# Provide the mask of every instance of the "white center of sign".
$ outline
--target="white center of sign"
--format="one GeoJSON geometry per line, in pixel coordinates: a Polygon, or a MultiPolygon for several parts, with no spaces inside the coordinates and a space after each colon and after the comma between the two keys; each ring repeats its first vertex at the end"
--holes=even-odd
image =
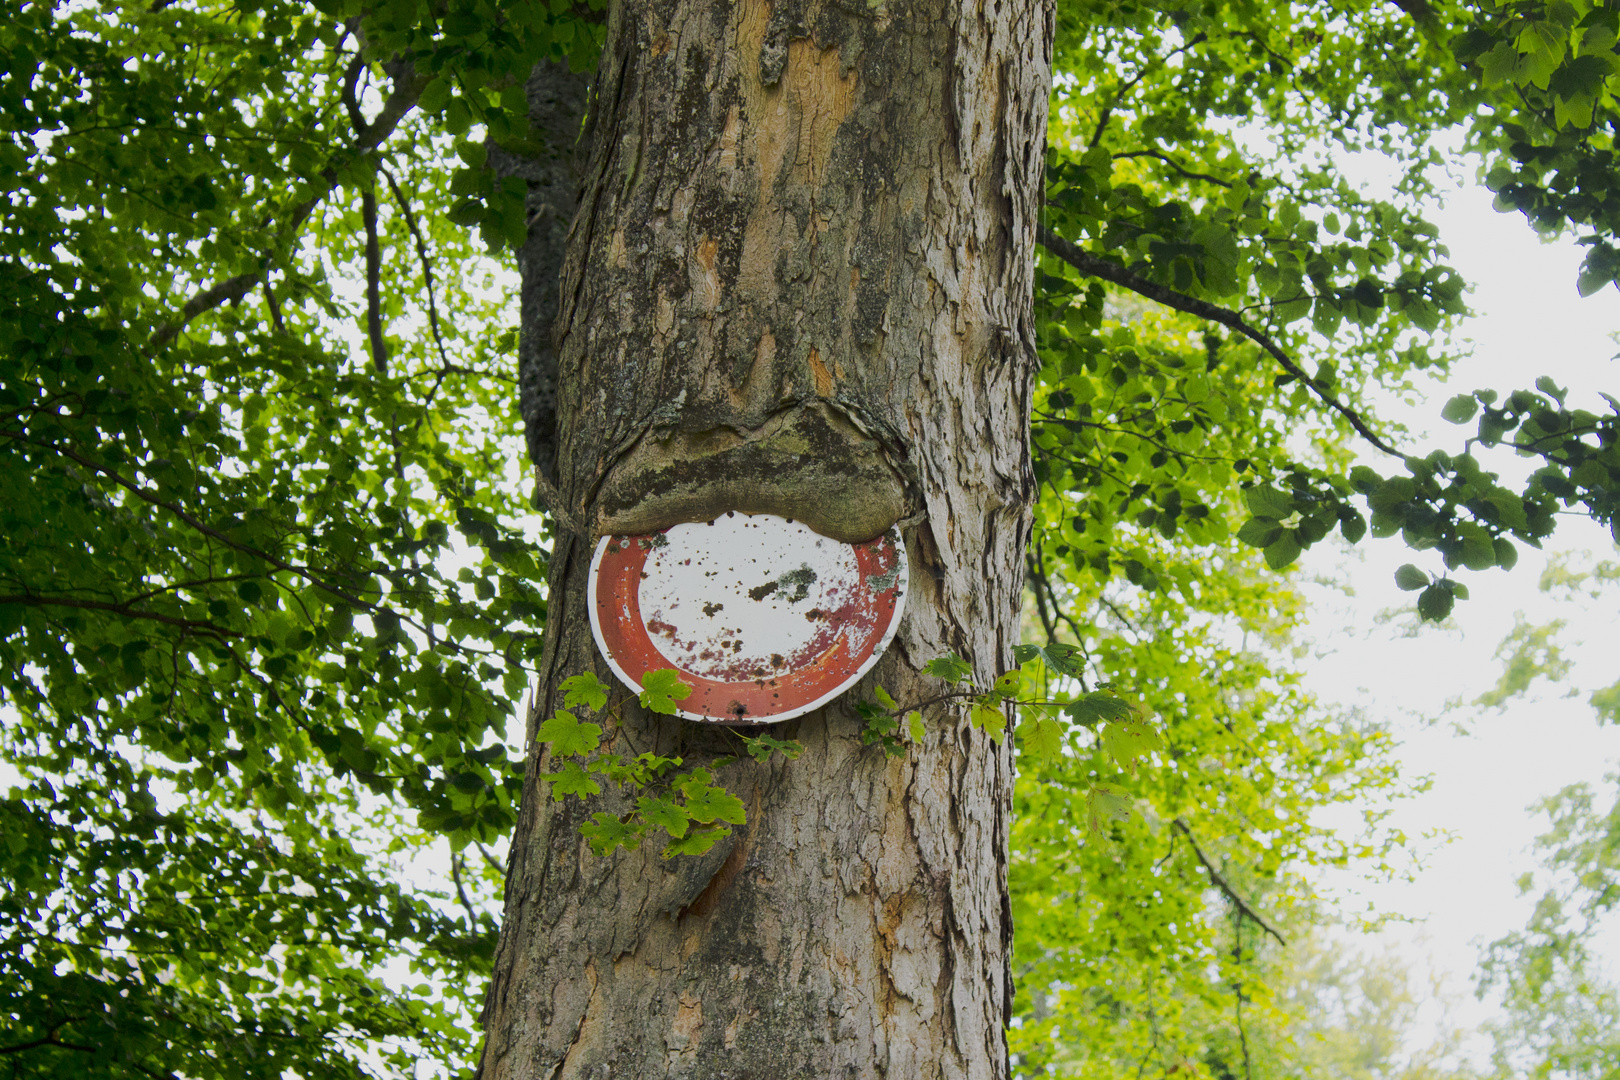
{"type": "Polygon", "coordinates": [[[801,524],[740,514],[723,515],[711,523],[680,524],[667,530],[664,543],[649,552],[639,590],[639,604],[653,646],[678,669],[719,681],[744,680],[793,670],[826,648],[830,629],[843,623],[839,615],[853,601],[862,582],[852,546],[828,539],[801,524]]]}

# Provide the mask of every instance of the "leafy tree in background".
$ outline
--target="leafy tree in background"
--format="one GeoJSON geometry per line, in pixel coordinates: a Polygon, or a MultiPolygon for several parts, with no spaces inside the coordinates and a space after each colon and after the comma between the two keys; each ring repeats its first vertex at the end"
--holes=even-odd
{"type": "MultiPolygon", "coordinates": [[[[1521,894],[1541,891],[1526,927],[1490,944],[1478,974],[1481,991],[1494,991],[1503,997],[1503,1016],[1493,1023],[1496,1076],[1610,1077],[1620,1067],[1620,990],[1604,970],[1593,943],[1611,925],[1616,898],[1620,898],[1620,800],[1604,806],[1604,796],[1587,784],[1576,784],[1540,801],[1534,809],[1548,815],[1550,828],[1536,843],[1542,868],[1519,879],[1521,894]]],[[[1520,616],[1513,631],[1497,650],[1504,667],[1497,684],[1478,698],[1476,704],[1501,708],[1515,698],[1530,695],[1542,680],[1575,696],[1582,690],[1601,724],[1620,722],[1620,681],[1601,687],[1570,687],[1573,665],[1565,653],[1565,619],[1537,624],[1520,616]]],[[[1620,565],[1612,559],[1567,556],[1551,560],[1539,583],[1564,608],[1605,614],[1612,609],[1614,583],[1620,581],[1620,565]]],[[[1615,776],[1608,777],[1606,800],[1615,800],[1615,776]]]]}
{"type": "MultiPolygon", "coordinates": [[[[335,1076],[390,1069],[467,1069],[496,930],[488,909],[525,773],[506,732],[541,653],[550,547],[526,532],[513,436],[527,419],[529,450],[547,470],[546,297],[560,263],[541,161],[573,158],[556,135],[557,64],[590,70],[605,34],[601,14],[557,4],[159,3],[14,6],[0,22],[7,215],[0,229],[0,623],[7,779],[0,905],[0,1048],[18,1075],[335,1076]],[[521,335],[484,250],[519,249],[525,305],[521,335]],[[449,848],[448,872],[426,889],[405,886],[392,861],[449,848]],[[511,355],[523,338],[525,417],[511,355]]],[[[1615,281],[1616,8],[1600,5],[1063,5],[1059,6],[1037,296],[1032,445],[1035,496],[1024,635],[1044,648],[1029,677],[1076,703],[1105,687],[1160,720],[1166,750],[1124,774],[1079,706],[1021,728],[1010,875],[1015,1069],[1115,1076],[1127,1069],[1255,1076],[1287,1059],[1252,1051],[1288,1025],[1277,958],[1313,911],[1299,871],[1313,861],[1380,861],[1398,835],[1331,836],[1308,824],[1315,807],[1400,790],[1384,733],[1353,716],[1335,717],[1293,687],[1287,632],[1302,603],[1280,571],[1328,533],[1394,535],[1426,555],[1397,581],[1436,619],[1467,593],[1450,572],[1508,566],[1568,508],[1613,525],[1620,466],[1614,416],[1569,407],[1560,387],[1453,398],[1444,417],[1472,427],[1469,447],[1352,467],[1356,450],[1405,448],[1365,407],[1370,392],[1449,365],[1442,329],[1462,311],[1462,285],[1419,212],[1441,136],[1461,125],[1503,207],[1588,245],[1582,292],[1615,281]],[[1392,200],[1367,199],[1338,176],[1331,152],[1391,154],[1405,169],[1392,200]],[[1505,445],[1539,460],[1527,488],[1510,491],[1485,472],[1484,451],[1505,445]],[[1102,780],[1128,791],[1134,815],[1103,823],[1094,796],[1102,780]]]]}

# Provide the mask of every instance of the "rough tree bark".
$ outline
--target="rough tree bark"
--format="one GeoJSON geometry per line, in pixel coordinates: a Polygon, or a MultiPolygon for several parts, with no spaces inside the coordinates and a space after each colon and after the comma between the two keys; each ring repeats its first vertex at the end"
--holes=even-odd
{"type": "MultiPolygon", "coordinates": [[[[842,539],[865,539],[904,519],[912,569],[905,623],[872,677],[905,702],[939,691],[920,666],[953,650],[989,680],[1011,660],[1032,491],[1026,437],[1033,366],[1032,255],[1044,141],[1053,12],[1047,0],[874,3],[659,0],[612,7],[584,145],[590,149],[562,275],[557,324],[557,488],[591,536],[562,532],[553,549],[547,656],[529,725],[528,779],[510,861],[505,916],[485,1018],[484,1080],[590,1077],[1005,1077],[1009,986],[1006,869],[1012,755],[948,710],[928,711],[928,737],[904,759],[864,745],[847,699],[777,729],[807,747],[799,761],[731,765],[721,778],[747,805],[749,822],[705,856],[664,861],[656,844],[595,858],[576,832],[595,806],[550,800],[534,728],[561,703],[560,680],[585,669],[612,678],[593,646],[584,600],[592,544],[602,532],[639,532],[730,510],[780,512],[842,539]]],[[[696,761],[737,748],[727,731],[640,713],[630,701],[624,738],[696,761]]]]}

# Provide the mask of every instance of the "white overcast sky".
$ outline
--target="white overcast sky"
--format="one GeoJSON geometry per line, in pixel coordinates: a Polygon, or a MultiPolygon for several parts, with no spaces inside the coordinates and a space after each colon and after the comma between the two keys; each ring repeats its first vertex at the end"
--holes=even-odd
{"type": "MultiPolygon", "coordinates": [[[[1432,971],[1446,975],[1449,991],[1462,998],[1451,1019],[1472,1025],[1488,1017],[1493,1005],[1472,999],[1471,977],[1479,946],[1525,924],[1534,897],[1519,897],[1515,879],[1537,865],[1529,846],[1547,822],[1528,808],[1535,800],[1581,780],[1597,786],[1607,807],[1615,787],[1604,776],[1620,766],[1620,730],[1599,727],[1585,694],[1620,679],[1620,635],[1616,628],[1619,591],[1586,605],[1556,604],[1536,587],[1546,556],[1520,545],[1521,560],[1512,573],[1461,574],[1473,597],[1456,605],[1454,628],[1425,627],[1414,636],[1403,636],[1406,619],[1387,616],[1411,607],[1416,594],[1400,593],[1393,584],[1394,567],[1411,560],[1429,571],[1441,567],[1434,553],[1413,553],[1393,539],[1364,542],[1355,554],[1324,545],[1306,555],[1306,574],[1350,582],[1354,594],[1319,585],[1308,586],[1313,603],[1303,638],[1310,644],[1309,685],[1327,702],[1361,707],[1398,733],[1407,772],[1434,776],[1432,790],[1397,807],[1392,819],[1414,837],[1436,829],[1450,834],[1411,881],[1376,884],[1345,874],[1323,876],[1349,916],[1368,905],[1416,920],[1384,932],[1383,943],[1401,954],[1420,977],[1432,971]],[[1562,639],[1575,666],[1564,686],[1543,686],[1501,712],[1468,706],[1447,709],[1447,701],[1470,700],[1493,685],[1501,669],[1493,650],[1513,627],[1516,611],[1535,621],[1568,620],[1562,639]]],[[[1620,395],[1619,295],[1613,287],[1581,300],[1574,285],[1582,250],[1570,240],[1542,244],[1519,215],[1494,212],[1489,191],[1470,185],[1454,192],[1431,214],[1458,270],[1476,286],[1468,300],[1475,313],[1463,330],[1475,350],[1443,384],[1426,384],[1427,401],[1415,409],[1389,401],[1380,410],[1412,425],[1415,447],[1458,450],[1468,431],[1439,420],[1439,407],[1452,394],[1488,387],[1506,391],[1529,387],[1543,373],[1572,389],[1572,404],[1607,412],[1597,389],[1620,395]]],[[[1586,551],[1613,558],[1616,552],[1608,533],[1587,521],[1565,519],[1548,551],[1586,551]]],[[[1620,977],[1620,935],[1613,926],[1605,936],[1608,973],[1620,977]]],[[[1510,457],[1500,464],[1523,469],[1510,457]]]]}

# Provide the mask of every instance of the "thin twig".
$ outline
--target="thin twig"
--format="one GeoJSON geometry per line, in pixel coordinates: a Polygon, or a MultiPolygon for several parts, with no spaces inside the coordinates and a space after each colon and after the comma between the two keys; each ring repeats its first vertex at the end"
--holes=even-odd
{"type": "Polygon", "coordinates": [[[1173,56],[1190,49],[1206,41],[1207,34],[1200,32],[1183,45],[1165,54],[1153,58],[1133,77],[1120,86],[1107,106],[1103,109],[1088,145],[1088,149],[1096,145],[1100,140],[1113,114],[1114,107],[1119,104],[1125,94],[1149,74],[1173,56]]]}
{"type": "Polygon", "coordinates": [[[1083,274],[1108,281],[1174,309],[1227,326],[1256,342],[1279,363],[1287,373],[1300,380],[1327,405],[1342,414],[1359,434],[1374,446],[1387,454],[1404,458],[1401,453],[1374,433],[1359,413],[1318,386],[1268,335],[1252,326],[1234,311],[1151,282],[1116,264],[1084,250],[1042,225],[1038,227],[1038,241],[1048,250],[1083,274]]]}
{"type": "Polygon", "coordinates": [[[1056,640],[1056,627],[1046,609],[1045,599],[1037,573],[1034,552],[1029,550],[1026,554],[1026,563],[1031,581],[1032,591],[1036,601],[1038,615],[1049,641],[1056,640]]]}
{"type": "Polygon", "coordinates": [[[474,842],[474,845],[478,850],[481,856],[489,867],[499,874],[504,876],[506,872],[505,866],[484,848],[482,844],[474,842]]]}
{"type": "Polygon", "coordinates": [[[1215,886],[1228,897],[1240,913],[1254,922],[1286,948],[1287,943],[1280,933],[1246,902],[1226,880],[1202,850],[1184,820],[1178,817],[1171,823],[1188,841],[1198,860],[1206,870],[1215,886]]]}
{"type": "Polygon", "coordinates": [[[0,1055],[16,1054],[43,1046],[48,1046],[84,1052],[93,1052],[98,1048],[62,1042],[57,1037],[58,1032],[63,1026],[80,1021],[78,1017],[68,1017],[56,1023],[41,1038],[25,1043],[0,1047],[0,1055]]]}
{"type": "MultiPolygon", "coordinates": [[[[452,367],[446,353],[441,335],[435,295],[435,287],[430,255],[412,209],[402,193],[390,171],[384,166],[379,165],[379,169],[404,217],[419,256],[427,292],[430,329],[436,348],[441,360],[441,373],[458,371],[471,374],[470,369],[452,367]]],[[[426,398],[430,402],[438,386],[438,381],[426,398]]]]}

